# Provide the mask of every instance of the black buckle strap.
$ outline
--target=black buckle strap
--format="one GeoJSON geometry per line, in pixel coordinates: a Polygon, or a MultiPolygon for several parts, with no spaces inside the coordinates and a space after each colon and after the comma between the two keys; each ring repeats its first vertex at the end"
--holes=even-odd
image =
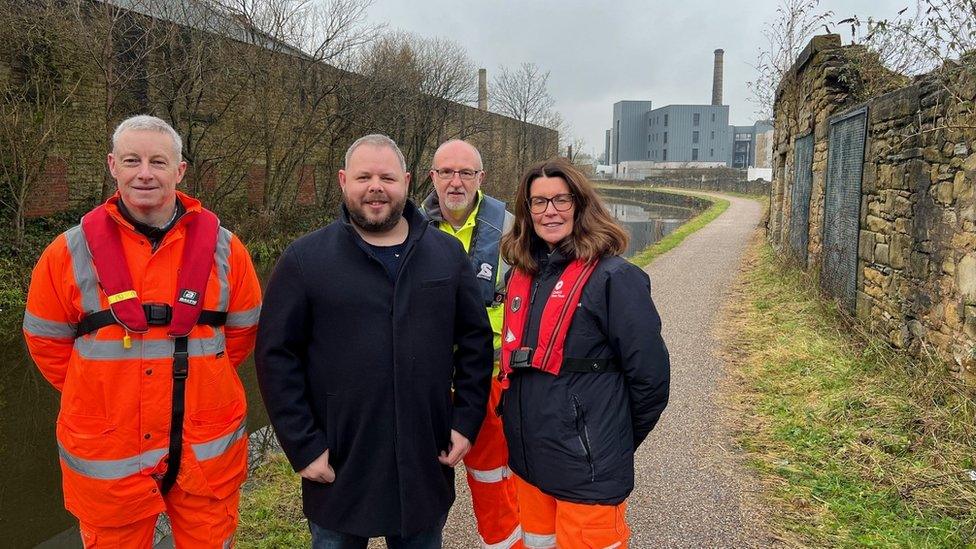
{"type": "Polygon", "coordinates": [[[149,325],[167,325],[171,322],[172,316],[172,308],[170,305],[162,303],[150,303],[142,305],[149,325]]]}
{"type": "Polygon", "coordinates": [[[560,372],[589,373],[601,373],[618,372],[622,370],[612,359],[606,358],[564,358],[560,372]]]}
{"type": "Polygon", "coordinates": [[[173,369],[173,383],[171,425],[170,432],[168,466],[161,482],[161,490],[163,494],[167,493],[175,483],[179,471],[182,454],[182,438],[185,404],[185,383],[188,376],[188,337],[175,337],[174,344],[173,369]]]}
{"type": "Polygon", "coordinates": [[[531,362],[533,351],[535,349],[528,347],[522,347],[511,351],[509,366],[514,370],[519,369],[530,368],[532,367],[531,362]]]}
{"type": "MultiPolygon", "coordinates": [[[[118,324],[110,308],[84,316],[76,327],[76,337],[80,337],[94,332],[103,327],[118,324]]],[[[150,303],[142,305],[144,310],[148,324],[153,326],[168,325],[172,319],[172,307],[164,303],[150,303]]],[[[228,313],[224,311],[202,310],[197,321],[197,325],[205,325],[216,327],[225,325],[228,313]]]]}

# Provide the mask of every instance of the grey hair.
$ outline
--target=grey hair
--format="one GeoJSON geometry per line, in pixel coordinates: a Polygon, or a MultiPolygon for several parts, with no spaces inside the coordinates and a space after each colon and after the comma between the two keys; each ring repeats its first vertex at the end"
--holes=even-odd
{"type": "Polygon", "coordinates": [[[481,155],[479,150],[475,146],[468,142],[462,139],[450,139],[439,146],[435,152],[432,158],[436,158],[437,154],[445,147],[452,144],[457,143],[462,143],[468,146],[472,150],[475,155],[477,159],[477,169],[483,170],[483,163],[481,155]]]}
{"type": "Polygon", "coordinates": [[[174,149],[177,159],[182,159],[182,139],[169,123],[157,117],[149,115],[136,115],[122,121],[116,128],[112,137],[112,148],[114,152],[121,135],[126,131],[135,130],[153,131],[164,134],[170,137],[173,143],[174,149]]]}
{"type": "Polygon", "coordinates": [[[376,147],[385,147],[390,149],[396,153],[402,171],[406,173],[406,165],[404,156],[395,142],[387,136],[382,134],[369,134],[358,139],[350,145],[345,155],[345,161],[344,168],[348,169],[351,157],[355,150],[363,145],[370,145],[376,147]]]}

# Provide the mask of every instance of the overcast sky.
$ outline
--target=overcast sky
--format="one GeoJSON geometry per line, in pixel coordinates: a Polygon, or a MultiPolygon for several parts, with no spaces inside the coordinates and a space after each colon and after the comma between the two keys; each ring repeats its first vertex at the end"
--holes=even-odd
{"type": "MultiPolygon", "coordinates": [[[[523,62],[533,62],[550,72],[549,86],[557,107],[572,128],[574,134],[585,139],[587,152],[602,153],[605,130],[611,126],[612,104],[621,100],[651,100],[654,108],[672,104],[710,104],[711,97],[713,50],[725,49],[724,103],[730,105],[732,125],[751,125],[755,120],[755,107],[750,101],[746,83],[754,77],[753,65],[759,47],[763,45],[762,25],[775,15],[777,0],[721,1],[716,0],[668,2],[657,0],[618,0],[611,2],[568,0],[542,0],[465,2],[456,0],[376,0],[368,12],[372,22],[383,22],[395,29],[458,41],[477,66],[488,69],[489,83],[501,65],[514,67],[523,62]]],[[[861,19],[891,17],[915,0],[823,0],[820,8],[834,12],[834,22],[858,13],[861,19]]],[[[849,27],[835,27],[847,44],[851,40],[849,27]]]]}

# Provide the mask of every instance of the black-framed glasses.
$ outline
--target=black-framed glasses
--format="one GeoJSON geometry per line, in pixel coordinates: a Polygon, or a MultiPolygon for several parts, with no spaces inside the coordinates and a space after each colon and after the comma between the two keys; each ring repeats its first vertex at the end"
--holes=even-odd
{"type": "Polygon", "coordinates": [[[563,194],[558,194],[550,198],[540,197],[530,197],[528,204],[531,213],[536,214],[544,213],[548,207],[548,204],[551,202],[556,211],[564,212],[569,210],[573,207],[574,201],[574,195],[567,193],[563,194]]]}
{"type": "Polygon", "coordinates": [[[473,170],[469,169],[455,170],[445,168],[432,170],[440,180],[451,180],[456,173],[462,181],[472,181],[481,170],[473,170]]]}

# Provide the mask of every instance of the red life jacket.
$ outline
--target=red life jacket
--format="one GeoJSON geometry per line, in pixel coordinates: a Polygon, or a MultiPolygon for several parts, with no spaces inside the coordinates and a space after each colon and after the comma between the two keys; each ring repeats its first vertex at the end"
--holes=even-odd
{"type": "Polygon", "coordinates": [[[565,268],[547,300],[542,313],[536,347],[532,349],[523,346],[524,329],[531,312],[531,289],[534,277],[514,268],[508,285],[502,334],[501,373],[503,381],[513,370],[513,353],[520,352],[523,359],[529,357],[529,366],[557,376],[562,368],[566,337],[574,315],[578,307],[584,287],[599,261],[588,262],[577,258],[565,268]]]}
{"type": "MultiPolygon", "coordinates": [[[[161,481],[161,492],[166,495],[175,483],[181,465],[183,428],[185,411],[185,383],[189,374],[188,335],[196,324],[206,324],[217,327],[226,323],[226,312],[203,310],[205,290],[213,266],[219,231],[219,221],[215,214],[207,210],[187,213],[185,243],[177,278],[177,292],[172,305],[164,304],[143,304],[135,291],[122,244],[119,225],[110,215],[103,204],[84,216],[80,225],[89,250],[97,279],[109,302],[109,310],[90,312],[78,323],[76,338],[115,323],[122,325],[128,332],[147,333],[150,325],[168,325],[168,335],[174,338],[172,408],[168,465],[161,481]]],[[[132,343],[127,333],[123,339],[123,347],[128,348],[132,343]]]]}
{"type": "MultiPolygon", "coordinates": [[[[144,307],[135,290],[123,250],[118,224],[109,214],[103,204],[84,216],[81,225],[99,283],[107,297],[114,322],[120,324],[129,332],[144,333],[148,331],[149,324],[144,307]]],[[[200,320],[206,287],[213,265],[219,230],[219,221],[215,214],[207,210],[185,214],[190,217],[186,222],[186,243],[178,276],[177,293],[174,299],[168,333],[173,337],[185,337],[200,320]]],[[[98,315],[89,311],[89,316],[98,315]]]]}

